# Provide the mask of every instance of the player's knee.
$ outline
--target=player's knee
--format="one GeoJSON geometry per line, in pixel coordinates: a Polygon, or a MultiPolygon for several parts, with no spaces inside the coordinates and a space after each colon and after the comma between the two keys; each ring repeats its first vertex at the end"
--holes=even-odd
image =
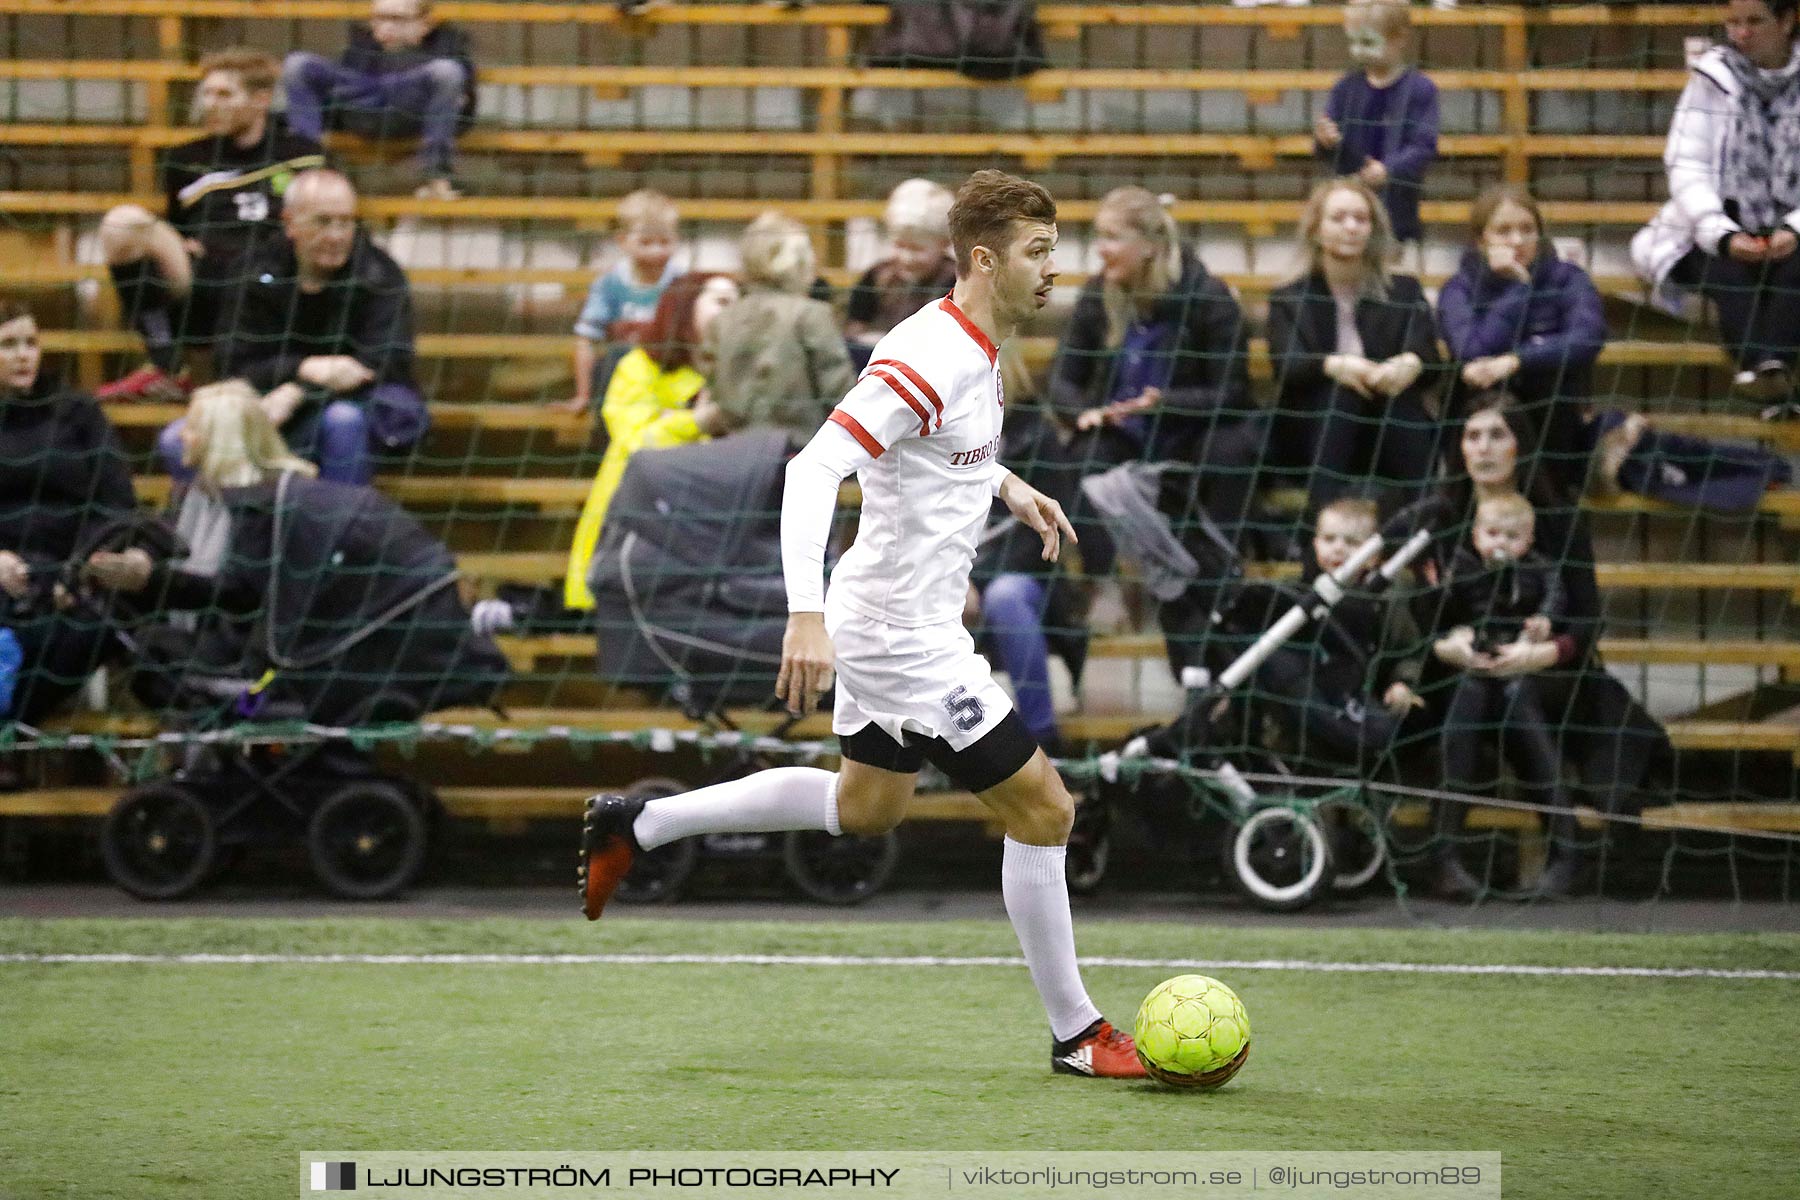
{"type": "Polygon", "coordinates": [[[890,831],[900,824],[904,816],[905,806],[904,798],[888,797],[870,790],[842,789],[838,796],[838,824],[842,834],[856,836],[877,836],[890,831]]]}
{"type": "Polygon", "coordinates": [[[1047,759],[1040,757],[1025,769],[1034,775],[1026,784],[1004,809],[1009,834],[1018,840],[1041,845],[1061,844],[1067,841],[1074,820],[1074,801],[1060,775],[1047,759]]]}

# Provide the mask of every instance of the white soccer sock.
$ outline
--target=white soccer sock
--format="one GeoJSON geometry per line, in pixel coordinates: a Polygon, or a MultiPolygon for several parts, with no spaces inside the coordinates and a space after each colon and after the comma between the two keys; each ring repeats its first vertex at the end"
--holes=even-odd
{"type": "Polygon", "coordinates": [[[1008,837],[1003,840],[1002,885],[1004,903],[1056,1039],[1065,1040],[1083,1031],[1102,1015],[1087,994],[1077,964],[1072,919],[1065,876],[1066,847],[1026,845],[1008,837]]]}
{"type": "Polygon", "coordinates": [[[841,834],[837,804],[837,773],[810,767],[783,767],[762,770],[745,777],[648,802],[632,827],[639,846],[648,850],[688,836],[712,833],[741,833],[820,829],[835,835],[841,834]]]}

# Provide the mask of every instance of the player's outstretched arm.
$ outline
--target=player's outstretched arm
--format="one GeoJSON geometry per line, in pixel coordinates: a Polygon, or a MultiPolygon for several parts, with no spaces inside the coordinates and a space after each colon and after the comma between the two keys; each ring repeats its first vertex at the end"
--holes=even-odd
{"type": "Polygon", "coordinates": [[[832,686],[834,652],[821,612],[795,612],[790,614],[783,640],[781,661],[776,688],[778,697],[792,714],[802,716],[811,714],[817,706],[821,695],[832,686]]]}
{"type": "Polygon", "coordinates": [[[1027,484],[1015,474],[1008,472],[1001,483],[998,495],[1015,517],[1041,536],[1043,542],[1042,559],[1049,562],[1059,561],[1062,539],[1065,535],[1072,544],[1079,540],[1060,503],[1027,484]]]}

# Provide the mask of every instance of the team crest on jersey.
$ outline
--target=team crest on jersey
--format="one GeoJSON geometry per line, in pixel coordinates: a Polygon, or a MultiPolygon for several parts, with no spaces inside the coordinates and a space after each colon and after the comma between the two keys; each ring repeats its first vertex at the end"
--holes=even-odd
{"type": "Polygon", "coordinates": [[[1004,375],[997,363],[995,369],[995,377],[997,401],[1000,407],[1004,408],[1004,375]]]}

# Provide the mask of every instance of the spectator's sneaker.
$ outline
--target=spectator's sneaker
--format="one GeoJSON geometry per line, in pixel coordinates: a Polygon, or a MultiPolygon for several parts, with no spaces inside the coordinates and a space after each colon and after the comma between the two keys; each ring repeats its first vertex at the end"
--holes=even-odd
{"type": "Polygon", "coordinates": [[[1075,1037],[1064,1041],[1053,1041],[1052,1058],[1053,1072],[1105,1078],[1147,1078],[1148,1074],[1137,1056],[1134,1039],[1101,1018],[1075,1037]]]}
{"type": "Polygon", "coordinates": [[[95,397],[103,402],[127,401],[161,402],[184,403],[193,387],[187,372],[171,375],[153,364],[146,364],[123,377],[96,389],[95,397]]]}
{"type": "Polygon", "coordinates": [[[631,868],[639,849],[631,827],[647,801],[616,795],[602,794],[588,799],[583,824],[581,859],[578,875],[584,915],[591,921],[599,919],[605,906],[631,868]]]}
{"type": "Polygon", "coordinates": [[[415,191],[415,198],[426,200],[457,200],[463,198],[463,194],[449,177],[435,177],[421,184],[415,191]]]}
{"type": "Polygon", "coordinates": [[[1757,363],[1754,367],[1738,371],[1733,377],[1733,389],[1750,398],[1768,401],[1782,400],[1790,396],[1794,387],[1794,380],[1788,364],[1779,359],[1771,358],[1757,363]]]}

